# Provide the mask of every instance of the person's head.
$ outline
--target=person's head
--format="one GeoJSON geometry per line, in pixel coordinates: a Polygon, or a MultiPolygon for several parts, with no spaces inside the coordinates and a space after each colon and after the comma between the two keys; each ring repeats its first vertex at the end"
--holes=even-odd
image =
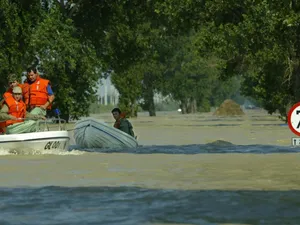
{"type": "Polygon", "coordinates": [[[14,74],[10,74],[9,73],[8,78],[9,87],[12,88],[16,87],[19,83],[18,81],[18,77],[14,74]]]}
{"type": "Polygon", "coordinates": [[[20,101],[22,97],[22,91],[21,87],[17,86],[13,88],[12,92],[13,96],[15,99],[15,100],[20,101]]]}
{"type": "Polygon", "coordinates": [[[37,69],[34,67],[28,67],[27,70],[27,79],[31,81],[32,82],[33,82],[37,79],[38,75],[37,69]]]}
{"type": "Polygon", "coordinates": [[[118,120],[119,119],[121,114],[121,110],[118,108],[114,108],[111,112],[115,120],[118,120]]]}

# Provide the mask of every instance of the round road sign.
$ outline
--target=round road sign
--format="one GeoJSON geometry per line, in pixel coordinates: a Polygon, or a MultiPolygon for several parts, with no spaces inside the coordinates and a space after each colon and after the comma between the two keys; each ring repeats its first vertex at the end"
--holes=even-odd
{"type": "Polygon", "coordinates": [[[288,117],[288,125],[291,131],[295,134],[299,136],[300,136],[300,102],[292,106],[293,107],[289,110],[288,117]]]}

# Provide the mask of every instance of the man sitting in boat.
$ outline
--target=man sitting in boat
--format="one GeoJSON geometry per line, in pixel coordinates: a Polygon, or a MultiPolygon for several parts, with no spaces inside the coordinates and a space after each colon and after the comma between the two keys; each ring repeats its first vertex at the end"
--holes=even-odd
{"type": "Polygon", "coordinates": [[[114,124],[114,127],[134,137],[134,134],[132,124],[125,118],[125,114],[121,112],[122,111],[118,108],[115,108],[111,111],[114,118],[116,120],[114,124]]]}
{"type": "Polygon", "coordinates": [[[22,87],[22,84],[19,84],[19,80],[17,76],[14,74],[9,74],[8,77],[8,83],[9,87],[5,93],[3,94],[3,98],[0,103],[2,105],[3,103],[6,98],[12,96],[12,89],[17,86],[22,87]]]}
{"type": "Polygon", "coordinates": [[[27,112],[26,113],[26,108],[25,104],[22,100],[22,91],[21,87],[17,86],[13,88],[12,92],[12,96],[6,98],[0,111],[0,126],[6,134],[17,134],[22,133],[35,132],[37,127],[37,122],[33,120],[28,120],[24,121],[24,118],[35,119],[47,119],[43,116],[37,115],[33,115],[27,112]]]}
{"type": "MultiPolygon", "coordinates": [[[[27,81],[29,85],[28,106],[29,109],[31,114],[41,115],[46,116],[46,111],[47,109],[51,109],[51,105],[54,100],[55,97],[50,84],[50,81],[46,79],[41,78],[37,71],[35,67],[31,67],[27,69],[27,77],[28,81],[27,81]]],[[[23,87],[23,93],[26,91],[23,87]]]]}

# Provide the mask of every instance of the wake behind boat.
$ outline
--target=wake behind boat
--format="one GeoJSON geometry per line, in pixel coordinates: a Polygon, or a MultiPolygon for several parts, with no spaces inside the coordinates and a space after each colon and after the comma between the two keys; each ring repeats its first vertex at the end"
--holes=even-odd
{"type": "Polygon", "coordinates": [[[102,121],[89,117],[76,122],[74,130],[74,137],[77,145],[83,148],[134,148],[138,146],[138,143],[135,138],[120,130],[110,126],[102,121]]]}
{"type": "Polygon", "coordinates": [[[16,151],[20,150],[25,151],[39,151],[56,150],[67,151],[69,148],[69,144],[70,138],[67,131],[61,126],[61,120],[59,123],[59,127],[55,126],[50,127],[46,120],[36,126],[40,127],[37,132],[26,133],[16,134],[8,134],[0,135],[0,147],[12,151],[16,151]],[[41,124],[44,124],[44,129],[42,130],[41,124]]]}

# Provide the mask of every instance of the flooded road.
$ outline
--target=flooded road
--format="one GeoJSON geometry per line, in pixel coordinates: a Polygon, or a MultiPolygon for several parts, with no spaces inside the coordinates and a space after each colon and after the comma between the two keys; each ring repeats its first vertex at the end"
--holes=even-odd
{"type": "MultiPolygon", "coordinates": [[[[154,126],[146,128],[142,120],[134,121],[141,145],[138,149],[103,149],[93,150],[74,148],[68,152],[49,152],[29,154],[23,152],[11,153],[4,149],[0,149],[0,224],[7,225],[24,224],[28,225],[97,224],[126,224],[130,225],[141,224],[163,225],[178,224],[188,224],[207,225],[215,224],[230,225],[245,224],[249,225],[264,224],[273,225],[300,224],[300,148],[290,146],[291,133],[286,127],[277,125],[276,120],[274,126],[254,126],[244,121],[234,121],[240,126],[211,126],[207,124],[202,129],[197,126],[188,126],[191,119],[185,122],[175,119],[175,123],[182,123],[170,128],[167,121],[163,119],[154,126]],[[214,140],[225,140],[216,144],[207,144],[214,140]]],[[[227,122],[215,121],[219,124],[227,122]]],[[[196,123],[209,123],[201,121],[196,123]]]]}

